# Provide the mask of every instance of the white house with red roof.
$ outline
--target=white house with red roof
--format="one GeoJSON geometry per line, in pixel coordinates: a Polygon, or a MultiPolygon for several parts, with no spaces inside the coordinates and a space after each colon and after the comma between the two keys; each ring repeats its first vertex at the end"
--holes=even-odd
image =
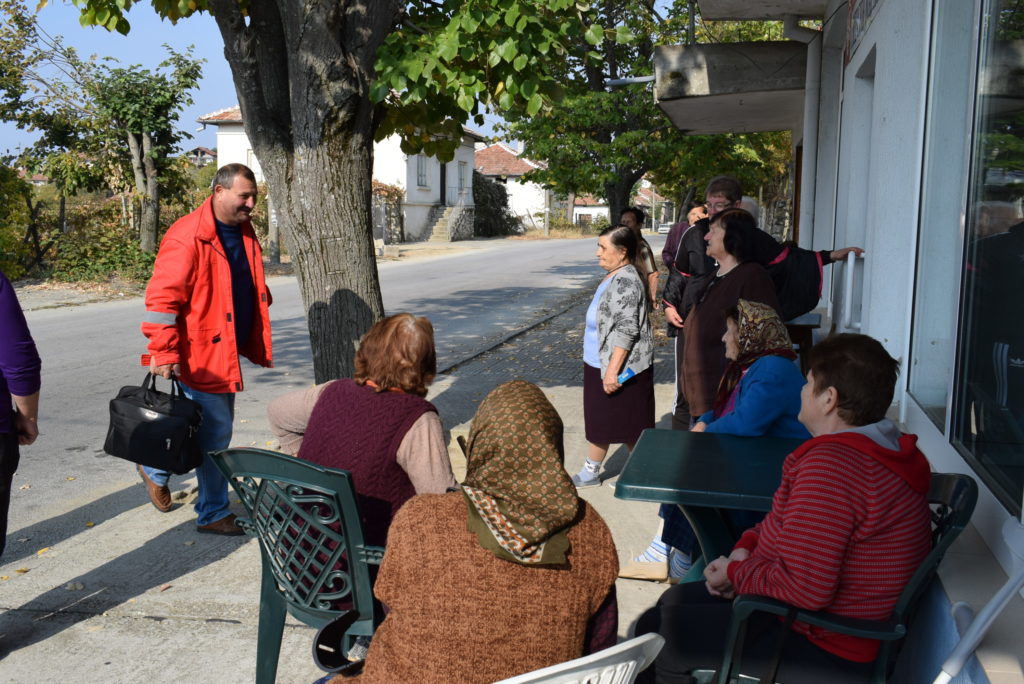
{"type": "Polygon", "coordinates": [[[511,211],[518,217],[525,228],[543,228],[546,213],[551,207],[551,192],[537,183],[522,180],[523,176],[531,170],[545,168],[545,164],[522,157],[518,151],[504,143],[500,142],[475,150],[475,169],[482,175],[506,186],[511,211]]]}
{"type": "MultiPolygon", "coordinates": [[[[472,236],[473,213],[472,174],[474,166],[474,144],[485,139],[479,134],[464,127],[464,137],[452,161],[443,163],[435,157],[405,154],[401,149],[399,136],[394,135],[374,144],[373,180],[402,188],[406,191],[403,203],[403,241],[416,241],[429,239],[454,240],[472,236]]],[[[244,129],[240,107],[233,106],[197,118],[200,124],[217,126],[217,164],[242,163],[251,168],[259,181],[263,180],[262,170],[244,129]]]]}

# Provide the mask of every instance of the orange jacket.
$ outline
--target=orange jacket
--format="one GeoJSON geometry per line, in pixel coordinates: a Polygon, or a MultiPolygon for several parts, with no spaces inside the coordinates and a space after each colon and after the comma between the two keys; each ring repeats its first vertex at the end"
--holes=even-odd
{"type": "Polygon", "coordinates": [[[249,339],[240,345],[236,343],[230,266],[216,231],[211,197],[198,208],[173,224],[162,239],[145,297],[146,312],[140,329],[148,339],[149,355],[142,356],[143,365],[148,365],[151,357],[157,365],[180,363],[180,380],[190,387],[204,392],[217,393],[237,392],[243,389],[239,352],[255,364],[272,367],[271,331],[268,308],[272,300],[265,282],[260,245],[249,222],[242,225],[242,236],[258,300],[249,339]]]}

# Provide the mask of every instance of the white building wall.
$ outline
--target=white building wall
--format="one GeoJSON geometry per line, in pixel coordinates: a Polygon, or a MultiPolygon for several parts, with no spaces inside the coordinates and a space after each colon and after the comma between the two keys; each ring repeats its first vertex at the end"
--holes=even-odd
{"type": "MultiPolygon", "coordinates": [[[[859,286],[862,290],[859,315],[861,331],[880,340],[894,357],[906,360],[916,247],[917,220],[927,75],[928,22],[922,19],[930,15],[929,0],[905,0],[882,3],[845,69],[843,82],[838,185],[835,195],[835,243],[819,244],[818,248],[849,245],[862,245],[867,251],[859,286]]],[[[834,268],[833,278],[840,277],[844,267],[834,268]]],[[[832,310],[843,313],[834,298],[832,310]]]]}
{"type": "MultiPolygon", "coordinates": [[[[407,158],[400,148],[400,141],[397,135],[393,135],[374,143],[374,155],[373,178],[380,182],[404,188],[410,187],[409,183],[407,158]]],[[[411,180],[415,184],[415,166],[412,170],[413,176],[411,180]]]]}
{"type": "Polygon", "coordinates": [[[530,182],[523,183],[510,177],[505,185],[508,194],[510,210],[523,220],[525,227],[543,226],[543,214],[539,217],[534,215],[542,214],[547,207],[547,191],[538,184],[530,182]]]}
{"type": "Polygon", "coordinates": [[[260,165],[253,151],[248,138],[241,123],[227,123],[218,125],[217,134],[217,162],[218,168],[230,163],[240,163],[249,167],[253,171],[258,183],[264,180],[260,165]]]}
{"type": "MultiPolygon", "coordinates": [[[[418,186],[417,162],[416,155],[410,156],[401,151],[399,136],[394,135],[374,144],[374,159],[373,176],[375,180],[407,189],[403,220],[406,240],[427,239],[432,226],[428,223],[432,209],[443,203],[447,192],[448,202],[460,201],[468,207],[474,206],[472,195],[472,173],[475,157],[473,140],[464,138],[453,160],[447,163],[446,189],[441,188],[441,162],[435,157],[426,158],[426,185],[418,186]],[[464,189],[458,193],[460,161],[464,170],[464,189]]],[[[258,182],[263,182],[263,174],[241,123],[224,123],[218,125],[217,136],[218,155],[217,164],[240,163],[247,165],[253,170],[258,182]]]]}
{"type": "Polygon", "coordinates": [[[591,216],[592,222],[596,217],[601,216],[608,219],[608,206],[576,206],[573,211],[574,223],[577,222],[579,217],[585,215],[591,216]]]}

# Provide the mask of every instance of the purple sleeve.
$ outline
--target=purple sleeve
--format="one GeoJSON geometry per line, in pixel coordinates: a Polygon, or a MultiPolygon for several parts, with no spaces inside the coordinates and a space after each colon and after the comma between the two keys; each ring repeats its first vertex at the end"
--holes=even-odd
{"type": "Polygon", "coordinates": [[[672,226],[667,237],[662,253],[663,262],[667,268],[672,268],[681,237],[688,225],[682,222],[672,226]]]}
{"type": "Polygon", "coordinates": [[[616,587],[612,584],[606,597],[595,614],[591,616],[588,622],[583,647],[583,655],[588,655],[610,647],[617,643],[618,617],[616,587]]]}
{"type": "Polygon", "coordinates": [[[19,396],[30,396],[39,390],[41,382],[40,374],[41,362],[13,287],[4,275],[0,272],[0,383],[5,384],[9,393],[19,396]]]}

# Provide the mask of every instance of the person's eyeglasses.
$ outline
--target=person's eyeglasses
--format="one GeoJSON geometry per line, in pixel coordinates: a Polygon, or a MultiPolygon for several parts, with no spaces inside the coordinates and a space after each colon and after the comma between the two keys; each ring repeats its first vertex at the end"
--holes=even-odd
{"type": "Polygon", "coordinates": [[[710,203],[707,205],[709,210],[715,212],[722,211],[732,206],[732,202],[717,202],[713,203],[710,203]]]}

